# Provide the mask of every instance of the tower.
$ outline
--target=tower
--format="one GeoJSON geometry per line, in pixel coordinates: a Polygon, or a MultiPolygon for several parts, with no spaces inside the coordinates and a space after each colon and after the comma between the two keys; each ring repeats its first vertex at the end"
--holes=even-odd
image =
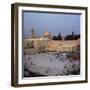
{"type": "Polygon", "coordinates": [[[36,38],[36,35],[33,27],[31,30],[31,38],[36,38]]]}

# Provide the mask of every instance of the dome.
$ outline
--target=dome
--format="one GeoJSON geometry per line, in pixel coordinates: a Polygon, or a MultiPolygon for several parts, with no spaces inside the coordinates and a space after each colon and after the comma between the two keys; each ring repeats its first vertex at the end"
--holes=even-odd
{"type": "Polygon", "coordinates": [[[44,32],[44,35],[49,35],[49,32],[44,32]]]}
{"type": "Polygon", "coordinates": [[[44,32],[43,36],[46,37],[50,37],[50,33],[48,32],[44,32]]]}

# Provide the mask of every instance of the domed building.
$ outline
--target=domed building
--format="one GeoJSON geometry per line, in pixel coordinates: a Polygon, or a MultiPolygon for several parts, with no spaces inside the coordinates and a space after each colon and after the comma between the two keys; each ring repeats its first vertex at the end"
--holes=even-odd
{"type": "Polygon", "coordinates": [[[51,36],[52,35],[48,32],[44,32],[43,37],[46,38],[50,38],[51,36]]]}

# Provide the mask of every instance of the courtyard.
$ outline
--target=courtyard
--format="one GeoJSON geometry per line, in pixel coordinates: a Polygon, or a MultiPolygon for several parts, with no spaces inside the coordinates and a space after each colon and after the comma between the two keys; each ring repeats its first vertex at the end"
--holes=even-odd
{"type": "Polygon", "coordinates": [[[32,54],[26,54],[24,57],[24,77],[30,77],[30,76],[32,77],[36,76],[34,77],[41,76],[60,76],[64,75],[62,76],[69,75],[79,75],[80,73],[80,58],[73,60],[73,58],[68,58],[69,53],[68,52],[60,53],[52,52],[54,53],[48,52],[44,53],[46,52],[42,53],[32,54]]]}

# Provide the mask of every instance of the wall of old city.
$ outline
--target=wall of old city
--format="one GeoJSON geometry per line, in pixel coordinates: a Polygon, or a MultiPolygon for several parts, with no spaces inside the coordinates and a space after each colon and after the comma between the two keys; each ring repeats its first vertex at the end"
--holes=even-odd
{"type": "Polygon", "coordinates": [[[80,40],[64,40],[58,41],[60,40],[56,41],[58,40],[51,40],[47,38],[34,38],[36,39],[32,38],[34,39],[28,39],[24,40],[24,47],[25,49],[29,49],[33,52],[34,50],[34,52],[41,51],[47,51],[51,52],[49,51],[54,52],[54,51],[57,52],[65,52],[69,51],[76,50],[77,46],[80,45],[80,40]]]}
{"type": "Polygon", "coordinates": [[[76,50],[77,46],[80,45],[80,40],[67,40],[59,41],[53,40],[49,42],[47,46],[46,50],[53,51],[64,52],[67,51],[65,52],[70,51],[76,50]]]}

